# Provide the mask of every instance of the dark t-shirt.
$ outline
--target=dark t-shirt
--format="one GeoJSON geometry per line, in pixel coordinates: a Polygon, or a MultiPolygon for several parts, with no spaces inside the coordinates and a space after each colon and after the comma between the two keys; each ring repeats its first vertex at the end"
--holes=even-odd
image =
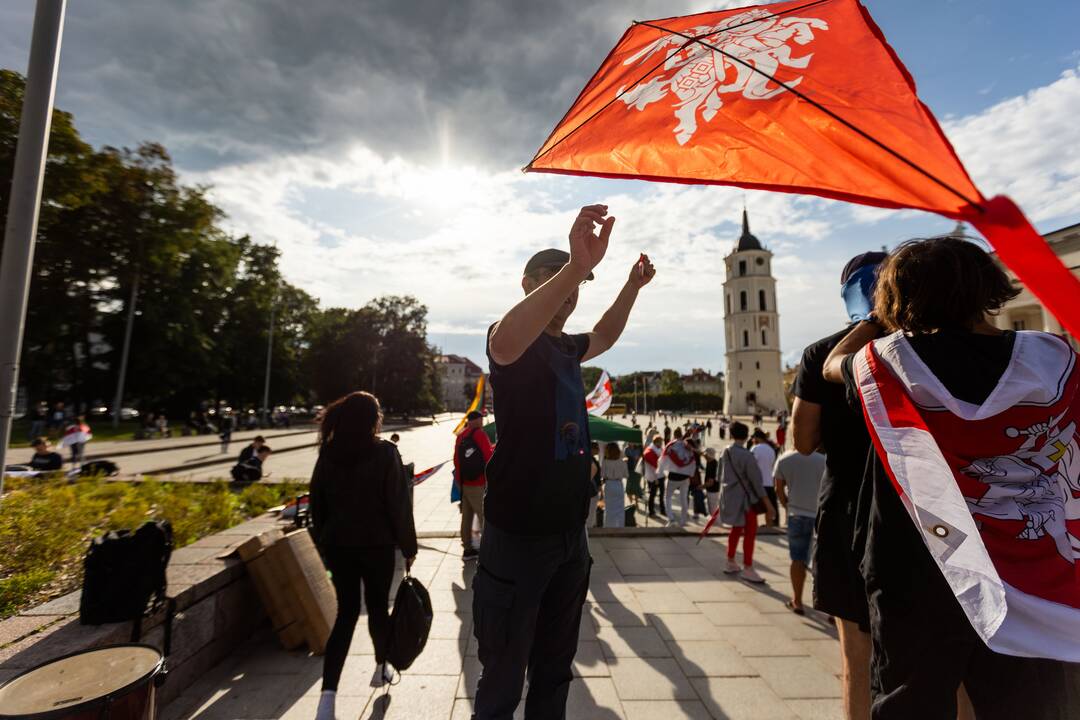
{"type": "MultiPolygon", "coordinates": [[[[920,534],[913,524],[875,451],[866,469],[868,483],[872,488],[862,569],[870,594],[880,589],[889,592],[889,602],[903,602],[906,595],[924,592],[931,580],[936,586],[941,584],[940,572],[927,550],[920,534]]],[[[1006,332],[1000,335],[984,335],[955,331],[941,332],[908,338],[915,352],[954,397],[975,404],[983,403],[996,386],[1010,361],[1016,333],[1006,332]]],[[[844,386],[850,407],[862,409],[853,367],[853,355],[843,361],[844,386]]]]}
{"type": "Polygon", "coordinates": [[[29,467],[37,471],[52,471],[62,469],[63,465],[62,455],[53,451],[43,455],[35,453],[29,463],[29,467]]]}
{"type": "Polygon", "coordinates": [[[793,394],[803,400],[821,405],[821,436],[826,455],[826,468],[819,493],[819,506],[827,509],[838,502],[846,512],[852,512],[862,481],[871,441],[859,405],[854,408],[847,402],[843,385],[827,382],[822,375],[825,361],[830,353],[849,332],[850,327],[812,344],[804,350],[793,388],[793,394]]]}
{"type": "Polygon", "coordinates": [[[497,436],[495,450],[486,470],[488,484],[484,507],[485,519],[504,532],[523,535],[548,535],[584,527],[590,494],[590,439],[580,363],[589,346],[588,334],[552,336],[543,332],[514,363],[504,366],[497,364],[488,352],[497,436]]]}

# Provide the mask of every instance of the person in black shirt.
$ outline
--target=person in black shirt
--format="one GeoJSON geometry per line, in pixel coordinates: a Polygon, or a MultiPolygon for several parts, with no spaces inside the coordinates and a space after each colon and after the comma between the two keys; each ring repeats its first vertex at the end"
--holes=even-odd
{"type": "Polygon", "coordinates": [[[28,464],[32,470],[44,472],[58,471],[62,469],[63,465],[63,460],[60,454],[52,451],[46,438],[42,437],[38,437],[33,440],[32,446],[35,452],[28,464]]]}
{"type": "MultiPolygon", "coordinates": [[[[904,505],[877,452],[871,453],[865,470],[870,499],[862,568],[868,594],[873,642],[871,681],[874,720],[908,719],[951,720],[957,717],[957,692],[962,683],[978,719],[1065,719],[1075,716],[1080,689],[1077,666],[1054,660],[1007,655],[991,651],[974,629],[904,505]]],[[[996,329],[986,318],[1019,292],[983,249],[957,238],[937,238],[903,245],[882,265],[875,294],[875,315],[855,326],[827,357],[823,372],[825,379],[843,388],[852,410],[862,412],[862,400],[854,369],[855,353],[882,333],[882,328],[902,332],[919,359],[955,399],[980,406],[1006,381],[1017,333],[996,329]]]]}
{"type": "Polygon", "coordinates": [[[238,458],[238,463],[244,463],[257,454],[257,453],[265,444],[265,438],[260,435],[253,438],[250,444],[242,449],[238,458]]]}
{"type": "MultiPolygon", "coordinates": [[[[791,432],[796,451],[808,456],[821,447],[826,455],[826,470],[820,485],[812,566],[814,575],[813,604],[816,609],[837,618],[841,649],[843,695],[846,717],[850,720],[868,719],[870,710],[870,656],[869,613],[864,585],[859,568],[862,550],[856,547],[856,509],[867,457],[872,445],[861,412],[855,412],[847,403],[842,387],[825,381],[822,374],[826,357],[850,331],[850,327],[813,343],[804,350],[793,388],[795,398],[791,419],[791,432]]],[[[853,323],[865,319],[870,313],[877,267],[888,256],[881,252],[867,252],[852,258],[841,272],[841,293],[847,313],[853,323]]]]}
{"type": "Polygon", "coordinates": [[[488,484],[484,510],[486,521],[473,588],[474,628],[482,670],[474,700],[474,720],[510,719],[519,703],[527,669],[530,677],[524,717],[563,719],[591,566],[585,529],[590,493],[590,440],[580,364],[608,350],[621,335],[640,289],[656,275],[649,258],[642,254],[612,306],[588,334],[564,334],[563,327],[576,305],[579,287],[605,255],[614,220],[603,205],[583,207],[570,230],[570,253],[552,248],[537,253],[527,262],[521,284],[526,296],[489,330],[487,348],[498,440],[486,473],[488,484]]]}

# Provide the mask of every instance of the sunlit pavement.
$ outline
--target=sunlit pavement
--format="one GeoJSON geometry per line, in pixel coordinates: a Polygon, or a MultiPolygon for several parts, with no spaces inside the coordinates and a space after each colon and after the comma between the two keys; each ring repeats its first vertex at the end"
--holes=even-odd
{"type": "MultiPolygon", "coordinates": [[[[757,587],[723,574],[725,536],[714,536],[697,545],[693,536],[595,536],[591,542],[594,565],[569,699],[568,718],[587,720],[708,719],[841,718],[838,647],[834,628],[818,613],[796,616],[783,606],[790,592],[786,539],[781,535],[759,535],[755,565],[769,584],[757,587]]],[[[375,661],[364,618],[360,620],[339,690],[338,717],[342,720],[378,718],[467,720],[480,669],[472,636],[471,581],[476,563],[463,564],[457,535],[458,507],[449,503],[450,477],[446,469],[416,488],[415,509],[418,529],[424,536],[413,573],[430,589],[435,609],[434,625],[425,652],[392,689],[374,691],[367,686],[375,661]]],[[[215,668],[163,711],[165,720],[195,719],[314,718],[320,687],[321,657],[281,650],[269,629],[215,668]]],[[[401,432],[401,453],[420,470],[451,458],[453,420],[401,432]]],[[[308,477],[314,461],[314,449],[272,457],[274,475],[308,477]]],[[[714,437],[706,445],[724,446],[714,437]]]]}

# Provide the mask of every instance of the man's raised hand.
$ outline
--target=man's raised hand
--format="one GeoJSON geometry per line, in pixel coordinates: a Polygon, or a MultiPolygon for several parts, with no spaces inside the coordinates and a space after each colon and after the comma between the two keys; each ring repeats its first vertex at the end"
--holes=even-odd
{"type": "Polygon", "coordinates": [[[630,273],[630,281],[636,287],[640,289],[649,283],[655,275],[656,271],[647,254],[642,253],[637,261],[633,266],[630,273]]]}
{"type": "Polygon", "coordinates": [[[583,207],[576,218],[569,234],[570,248],[570,264],[587,275],[604,257],[615,218],[607,215],[607,205],[592,205],[583,207]],[[600,225],[599,233],[595,232],[595,226],[600,225]]]}

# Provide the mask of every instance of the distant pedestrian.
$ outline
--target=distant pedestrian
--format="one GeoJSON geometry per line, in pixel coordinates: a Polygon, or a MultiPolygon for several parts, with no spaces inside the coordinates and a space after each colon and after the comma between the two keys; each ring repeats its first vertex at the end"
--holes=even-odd
{"type": "Polygon", "coordinates": [[[265,438],[259,434],[253,438],[250,444],[242,449],[238,458],[238,463],[243,463],[257,454],[258,450],[266,444],[265,438]]]}
{"type": "Polygon", "coordinates": [[[695,463],[694,471],[689,484],[689,490],[692,503],[693,518],[698,521],[706,512],[706,502],[703,477],[702,453],[700,449],[700,442],[696,439],[687,440],[688,445],[694,453],[695,463]]]}
{"type": "Polygon", "coordinates": [[[45,433],[48,419],[48,405],[44,402],[38,402],[33,405],[28,414],[30,423],[28,435],[31,442],[37,439],[45,433]]]}
{"type": "MultiPolygon", "coordinates": [[[[758,428],[753,431],[751,451],[758,465],[765,491],[774,508],[778,506],[772,471],[777,457],[777,451],[775,447],[770,441],[768,435],[762,429],[758,428]]],[[[779,526],[778,512],[772,521],[766,523],[770,525],[779,526]]]]}
{"type": "Polygon", "coordinates": [[[221,453],[224,454],[228,453],[229,446],[231,441],[231,437],[235,427],[235,418],[231,412],[223,412],[219,417],[219,436],[221,443],[221,453]]]}
{"type": "Polygon", "coordinates": [[[817,451],[807,456],[793,450],[784,453],[777,461],[773,471],[777,497],[787,513],[787,531],[789,555],[791,561],[790,572],[793,588],[792,598],[787,602],[787,607],[797,614],[804,614],[802,596],[808,568],[817,512],[817,500],[822,477],[825,471],[825,456],[817,451]]]}
{"type": "Polygon", "coordinates": [[[272,449],[267,445],[262,445],[254,454],[245,460],[238,463],[232,469],[231,474],[234,480],[239,483],[252,483],[261,480],[264,476],[264,466],[266,461],[272,453],[272,449]]]}
{"type": "Polygon", "coordinates": [[[775,515],[775,510],[764,491],[759,465],[753,455],[743,446],[749,435],[749,428],[741,422],[734,422],[730,427],[732,443],[725,451],[720,460],[721,505],[720,522],[732,526],[728,543],[725,573],[730,574],[739,573],[744,580],[754,583],[764,583],[764,579],[753,569],[753,554],[760,510],[764,509],[767,521],[775,515]],[[739,539],[743,539],[743,564],[741,568],[736,561],[739,539]]]}
{"type": "Polygon", "coordinates": [[[408,572],[417,554],[417,542],[412,509],[399,453],[393,444],[378,437],[383,414],[377,399],[367,392],[353,392],[328,405],[319,429],[319,455],[311,480],[311,505],[312,535],[331,574],[337,602],[337,615],[325,649],[322,689],[315,720],[334,720],[338,685],[363,604],[366,608],[376,665],[369,685],[379,687],[395,681],[396,671],[386,660],[389,640],[389,597],[394,574],[396,549],[401,551],[408,572]]]}
{"type": "Polygon", "coordinates": [[[483,416],[480,412],[473,410],[466,415],[466,427],[455,437],[454,460],[454,467],[461,490],[460,509],[461,513],[460,534],[464,560],[475,559],[479,553],[473,542],[473,532],[474,518],[478,520],[482,535],[484,523],[484,496],[486,489],[486,466],[493,453],[489,438],[482,428],[483,416]]]}
{"type": "Polygon", "coordinates": [[[707,506],[707,512],[710,516],[714,512],[719,508],[720,489],[718,473],[718,461],[716,458],[716,451],[712,448],[708,448],[705,452],[704,489],[706,494],[707,506]]]}
{"type": "Polygon", "coordinates": [[[67,418],[64,401],[57,401],[49,415],[47,425],[47,430],[50,438],[54,438],[60,435],[64,428],[67,418]]]}
{"type": "Polygon", "coordinates": [[[71,454],[72,468],[79,468],[84,458],[86,445],[92,438],[91,429],[83,416],[78,416],[73,424],[69,425],[64,431],[64,435],[60,442],[60,448],[68,448],[71,454]]]}
{"type": "Polygon", "coordinates": [[[638,443],[627,443],[624,452],[628,473],[626,485],[626,493],[628,498],[632,504],[636,505],[638,500],[642,496],[641,475],[638,468],[643,451],[642,446],[638,443]]]}
{"type": "Polygon", "coordinates": [[[711,437],[713,427],[711,419],[705,421],[706,436],[711,437]]]}
{"type": "Polygon", "coordinates": [[[689,494],[689,482],[695,468],[695,460],[693,452],[683,439],[683,433],[681,427],[676,427],[673,433],[673,439],[665,446],[660,464],[660,470],[666,474],[666,503],[668,511],[668,527],[684,527],[688,520],[690,499],[689,494]],[[679,515],[676,514],[673,498],[677,492],[680,498],[679,515]]]}
{"type": "Polygon", "coordinates": [[[672,433],[669,423],[665,420],[663,431],[663,434],[665,446],[671,441],[672,433]]]}
{"type": "Polygon", "coordinates": [[[663,450],[662,437],[658,434],[654,434],[650,444],[645,450],[642,457],[643,463],[643,469],[648,491],[647,512],[650,517],[656,517],[655,500],[659,494],[660,514],[667,516],[664,495],[664,474],[658,471],[658,466],[663,450]]]}
{"type": "Polygon", "coordinates": [[[604,509],[604,528],[618,528],[625,527],[625,493],[624,482],[629,476],[628,467],[616,442],[611,442],[606,445],[604,452],[604,459],[601,464],[605,508],[604,509]]]}
{"type": "Polygon", "coordinates": [[[60,453],[54,452],[51,448],[47,439],[39,436],[32,441],[32,446],[34,450],[34,454],[28,464],[32,470],[42,472],[49,472],[62,470],[63,464],[63,459],[60,453]]]}
{"type": "Polygon", "coordinates": [[[602,487],[602,470],[599,457],[600,451],[599,444],[593,440],[590,445],[590,452],[591,456],[590,467],[590,478],[591,484],[589,489],[590,495],[588,510],[588,515],[586,519],[586,527],[591,528],[597,527],[598,524],[597,515],[598,504],[602,487]]]}

